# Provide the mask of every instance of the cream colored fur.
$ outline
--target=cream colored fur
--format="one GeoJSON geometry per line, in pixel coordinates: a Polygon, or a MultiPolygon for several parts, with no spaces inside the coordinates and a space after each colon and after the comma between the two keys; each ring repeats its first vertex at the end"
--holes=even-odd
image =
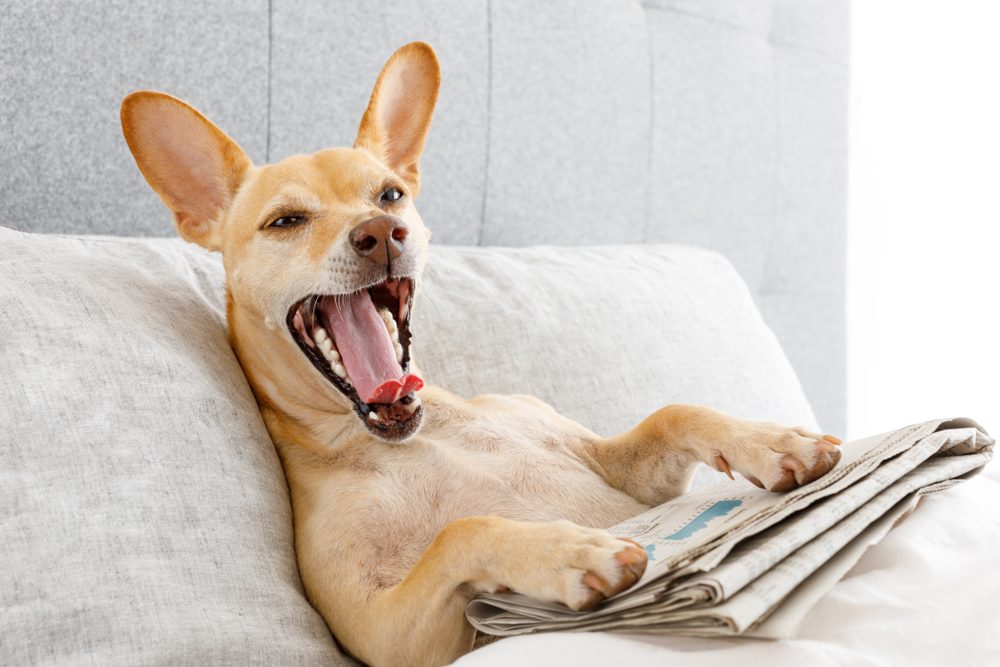
{"type": "Polygon", "coordinates": [[[835,438],[779,425],[742,421],[702,407],[672,406],[661,409],[627,433],[603,439],[529,396],[481,396],[467,400],[430,385],[419,391],[425,414],[421,430],[402,444],[373,438],[346,398],[301,354],[284,322],[290,305],[307,294],[349,294],[380,280],[378,270],[352,253],[346,236],[355,225],[382,212],[370,194],[388,184],[400,188],[406,197],[393,211],[409,228],[406,251],[392,271],[419,279],[430,237],[412,202],[419,190],[419,161],[440,82],[437,59],[428,45],[414,42],[395,53],[380,75],[353,148],[333,149],[255,167],[236,144],[194,109],[167,94],[144,91],[127,96],[122,105],[123,131],[142,172],[173,213],[182,237],[224,254],[230,340],[249,379],[284,466],[293,502],[297,557],[307,594],[345,650],[372,665],[438,665],[454,660],[472,647],[475,633],[463,617],[466,604],[475,593],[506,588],[583,610],[635,582],[645,568],[645,552],[632,542],[613,538],[601,529],[687,491],[695,464],[702,462],[728,473],[730,469],[771,490],[785,490],[824,474],[840,459],[835,438]],[[280,233],[265,226],[270,218],[290,209],[307,215],[309,223],[280,233]]]}

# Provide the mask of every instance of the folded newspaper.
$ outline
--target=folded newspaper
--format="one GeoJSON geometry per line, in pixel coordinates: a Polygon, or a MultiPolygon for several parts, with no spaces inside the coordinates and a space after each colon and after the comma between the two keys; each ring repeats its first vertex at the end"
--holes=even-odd
{"type": "Polygon", "coordinates": [[[541,602],[513,593],[477,595],[465,612],[472,625],[484,633],[503,636],[545,631],[594,630],[709,636],[791,637],[818,599],[835,585],[871,546],[914,509],[923,495],[945,489],[979,472],[992,455],[993,439],[974,421],[967,419],[931,421],[843,445],[842,461],[825,476],[785,494],[770,493],[746,483],[725,482],[688,493],[610,528],[612,534],[631,538],[644,546],[649,557],[648,569],[636,585],[588,612],[575,612],[560,604],[541,602]]]}

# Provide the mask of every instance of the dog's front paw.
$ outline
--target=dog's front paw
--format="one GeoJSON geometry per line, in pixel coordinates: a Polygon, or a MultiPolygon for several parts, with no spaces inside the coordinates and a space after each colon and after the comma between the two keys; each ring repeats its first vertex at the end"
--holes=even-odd
{"type": "Polygon", "coordinates": [[[635,584],[646,570],[647,558],[645,550],[631,540],[616,538],[603,530],[583,527],[568,521],[557,521],[538,525],[532,540],[534,546],[533,553],[527,555],[517,581],[512,581],[505,585],[517,592],[542,600],[557,601],[577,611],[594,609],[601,601],[635,584]]]}
{"type": "Polygon", "coordinates": [[[758,487],[777,492],[788,491],[813,481],[830,471],[841,459],[840,440],[834,436],[813,433],[801,428],[793,428],[767,423],[748,423],[745,429],[741,429],[738,441],[716,451],[711,463],[716,469],[732,477],[731,469],[737,471],[758,487]]]}

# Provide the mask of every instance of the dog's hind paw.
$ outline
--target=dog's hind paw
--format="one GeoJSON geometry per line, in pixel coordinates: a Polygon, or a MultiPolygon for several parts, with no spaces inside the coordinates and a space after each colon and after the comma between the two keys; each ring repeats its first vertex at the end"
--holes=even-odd
{"type": "Polygon", "coordinates": [[[525,559],[524,567],[507,586],[517,592],[537,599],[560,602],[573,610],[582,611],[593,609],[606,599],[634,585],[644,573],[647,563],[647,555],[644,549],[631,540],[613,537],[604,530],[582,527],[567,520],[535,525],[542,533],[535,536],[537,540],[532,554],[525,559]]]}

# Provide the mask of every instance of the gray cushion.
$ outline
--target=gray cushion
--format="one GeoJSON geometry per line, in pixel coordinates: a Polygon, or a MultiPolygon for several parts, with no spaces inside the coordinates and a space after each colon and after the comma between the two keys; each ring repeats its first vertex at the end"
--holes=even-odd
{"type": "Polygon", "coordinates": [[[117,106],[122,96],[137,87],[159,87],[187,99],[210,115],[260,162],[352,141],[375,76],[393,49],[414,38],[431,42],[441,57],[444,78],[440,102],[428,144],[421,209],[438,243],[476,245],[582,244],[664,242],[693,244],[719,250],[734,263],[788,352],[826,429],[844,428],[844,193],[847,0],[546,0],[446,0],[438,2],[323,0],[258,0],[222,5],[148,1],[95,5],[56,0],[0,3],[0,191],[9,225],[25,230],[143,235],[171,234],[169,217],[141,180],[117,128],[117,106]]]}
{"type": "Polygon", "coordinates": [[[0,447],[0,664],[330,664],[339,656],[324,623],[304,598],[294,559],[288,491],[278,461],[250,391],[224,334],[220,262],[196,248],[173,242],[100,241],[27,235],[0,228],[0,447]]]}
{"type": "Polygon", "coordinates": [[[0,198],[8,215],[3,224],[32,231],[164,236],[172,233],[170,217],[142,179],[121,134],[118,106],[126,93],[143,88],[157,88],[191,100],[211,118],[218,119],[254,160],[265,160],[268,124],[268,2],[262,1],[219,4],[168,0],[164,2],[81,3],[60,0],[40,0],[31,2],[0,1],[0,173],[0,198]]]}

